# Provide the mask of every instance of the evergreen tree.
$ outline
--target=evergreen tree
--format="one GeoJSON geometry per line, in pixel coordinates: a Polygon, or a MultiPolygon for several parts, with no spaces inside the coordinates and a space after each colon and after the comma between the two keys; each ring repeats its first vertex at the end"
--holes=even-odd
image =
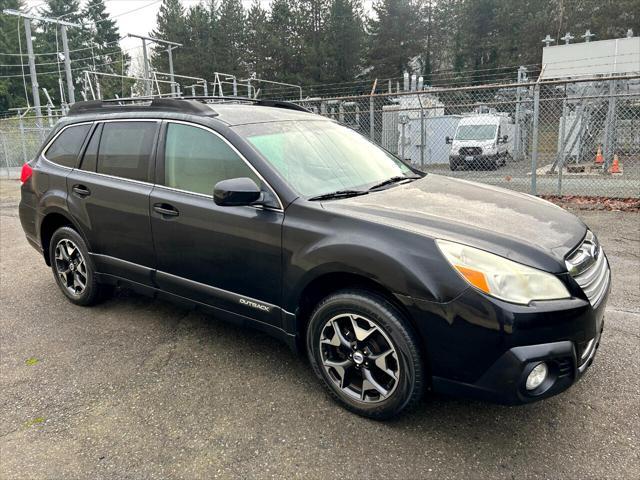
{"type": "MultiPolygon", "coordinates": [[[[91,49],[84,52],[93,55],[93,61],[98,71],[113,74],[121,75],[126,74],[129,58],[122,50],[119,45],[120,34],[116,22],[112,20],[107,12],[104,0],[88,0],[82,12],[83,20],[89,29],[89,40],[91,49]]],[[[116,78],[102,77],[100,81],[103,98],[113,98],[117,94],[121,96],[126,96],[130,83],[116,78]]]]}
{"type": "MultiPolygon", "coordinates": [[[[175,56],[180,59],[180,70],[176,69],[177,74],[199,77],[211,81],[215,67],[216,55],[220,55],[215,40],[215,10],[208,9],[202,4],[192,6],[188,11],[185,20],[186,39],[182,40],[183,46],[175,50],[175,56]]],[[[198,90],[199,94],[203,94],[203,90],[198,90]]],[[[184,79],[182,83],[190,81],[184,79]]],[[[215,4],[210,6],[215,9],[215,4]]]]}
{"type": "Polygon", "coordinates": [[[278,81],[297,84],[302,78],[302,47],[296,21],[298,16],[297,5],[294,0],[274,0],[271,6],[268,26],[270,35],[269,41],[270,61],[266,70],[268,78],[278,81]]]}
{"type": "Polygon", "coordinates": [[[302,74],[305,83],[311,82],[316,83],[324,81],[326,76],[327,56],[327,43],[334,40],[326,36],[326,23],[329,11],[330,4],[330,0],[300,0],[297,6],[298,10],[297,23],[296,28],[298,29],[302,44],[304,47],[302,51],[303,56],[302,60],[304,68],[302,74]]]}
{"type": "Polygon", "coordinates": [[[373,73],[379,78],[398,77],[406,70],[411,70],[410,62],[422,52],[423,42],[422,19],[420,13],[420,5],[414,0],[378,0],[372,5],[376,17],[369,20],[369,25],[370,34],[369,39],[368,61],[373,68],[373,73]]]}
{"type": "MultiPolygon", "coordinates": [[[[21,41],[24,43],[24,30],[22,27],[22,20],[13,16],[3,15],[1,12],[5,9],[18,9],[23,7],[22,0],[0,0],[0,48],[0,52],[8,54],[0,56],[0,64],[9,65],[6,67],[0,67],[0,77],[5,76],[9,78],[0,78],[0,112],[5,111],[10,108],[23,107],[27,105],[22,78],[17,76],[22,74],[21,63],[27,63],[27,56],[22,57],[18,56],[19,52],[18,34],[22,35],[21,41]]],[[[23,43],[23,53],[26,53],[26,49],[23,43]]],[[[28,76],[28,68],[24,71],[28,76]]],[[[31,87],[28,83],[27,89],[31,87]]]]}
{"type": "Polygon", "coordinates": [[[327,79],[332,83],[349,81],[355,78],[359,70],[362,59],[365,37],[364,25],[361,14],[362,9],[359,0],[332,0],[329,11],[326,28],[327,62],[327,79]]]}
{"type": "Polygon", "coordinates": [[[245,54],[244,47],[246,43],[245,36],[245,12],[243,8],[241,0],[222,0],[220,6],[217,21],[218,40],[220,49],[215,67],[217,71],[242,76],[246,75],[247,71],[246,64],[244,58],[245,54]]]}
{"type": "MultiPolygon", "coordinates": [[[[186,22],[186,13],[180,0],[163,0],[156,18],[156,27],[151,33],[152,37],[182,44],[186,46],[173,50],[173,61],[175,73],[179,74],[188,75],[192,71],[193,65],[189,64],[189,50],[186,22]]],[[[166,45],[154,45],[151,57],[151,62],[154,68],[161,72],[169,72],[169,61],[166,45]]]]}
{"type": "Polygon", "coordinates": [[[245,44],[244,49],[247,69],[249,74],[255,74],[259,79],[267,74],[267,64],[271,59],[269,46],[270,36],[268,18],[268,13],[262,6],[260,0],[254,0],[251,5],[247,15],[245,34],[245,44]]]}

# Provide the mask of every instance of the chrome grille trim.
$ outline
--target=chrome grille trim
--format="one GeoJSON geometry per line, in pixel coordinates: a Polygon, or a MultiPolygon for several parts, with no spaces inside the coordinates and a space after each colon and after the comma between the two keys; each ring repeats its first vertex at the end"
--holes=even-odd
{"type": "Polygon", "coordinates": [[[606,294],[610,281],[610,270],[606,256],[595,235],[588,231],[581,245],[567,258],[566,263],[569,272],[584,292],[593,307],[597,306],[606,294]]]}

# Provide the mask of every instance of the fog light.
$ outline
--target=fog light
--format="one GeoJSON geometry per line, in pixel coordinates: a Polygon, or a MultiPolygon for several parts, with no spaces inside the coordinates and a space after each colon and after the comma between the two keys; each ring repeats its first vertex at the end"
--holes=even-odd
{"type": "Polygon", "coordinates": [[[526,390],[534,390],[540,386],[544,381],[547,377],[548,373],[548,368],[544,362],[542,362],[535,366],[530,373],[527,378],[526,383],[526,390]]]}

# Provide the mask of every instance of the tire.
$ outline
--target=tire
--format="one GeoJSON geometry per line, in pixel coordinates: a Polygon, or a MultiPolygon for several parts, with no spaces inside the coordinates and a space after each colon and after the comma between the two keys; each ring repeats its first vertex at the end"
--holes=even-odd
{"type": "Polygon", "coordinates": [[[52,271],[57,284],[68,300],[77,305],[88,306],[97,303],[101,297],[102,288],[96,280],[95,267],[89,255],[86,244],[81,236],[71,227],[62,227],[55,231],[50,241],[49,250],[52,271]]]}
{"type": "Polygon", "coordinates": [[[345,408],[364,417],[381,420],[390,418],[415,406],[424,394],[425,369],[416,334],[400,311],[384,298],[374,293],[363,290],[344,290],[328,296],[318,304],[311,316],[306,335],[307,353],[314,371],[332,397],[345,408]]]}

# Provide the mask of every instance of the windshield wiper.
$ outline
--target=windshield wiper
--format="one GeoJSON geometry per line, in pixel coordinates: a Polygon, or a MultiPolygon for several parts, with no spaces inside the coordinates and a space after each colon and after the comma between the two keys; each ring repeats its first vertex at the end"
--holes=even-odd
{"type": "Polygon", "coordinates": [[[365,190],[339,190],[337,191],[323,194],[308,198],[308,200],[313,201],[333,199],[342,198],[346,198],[361,195],[367,194],[369,192],[365,190]]]}
{"type": "Polygon", "coordinates": [[[385,186],[405,180],[413,180],[421,178],[420,176],[395,176],[376,184],[369,188],[369,191],[377,189],[385,186]]]}

